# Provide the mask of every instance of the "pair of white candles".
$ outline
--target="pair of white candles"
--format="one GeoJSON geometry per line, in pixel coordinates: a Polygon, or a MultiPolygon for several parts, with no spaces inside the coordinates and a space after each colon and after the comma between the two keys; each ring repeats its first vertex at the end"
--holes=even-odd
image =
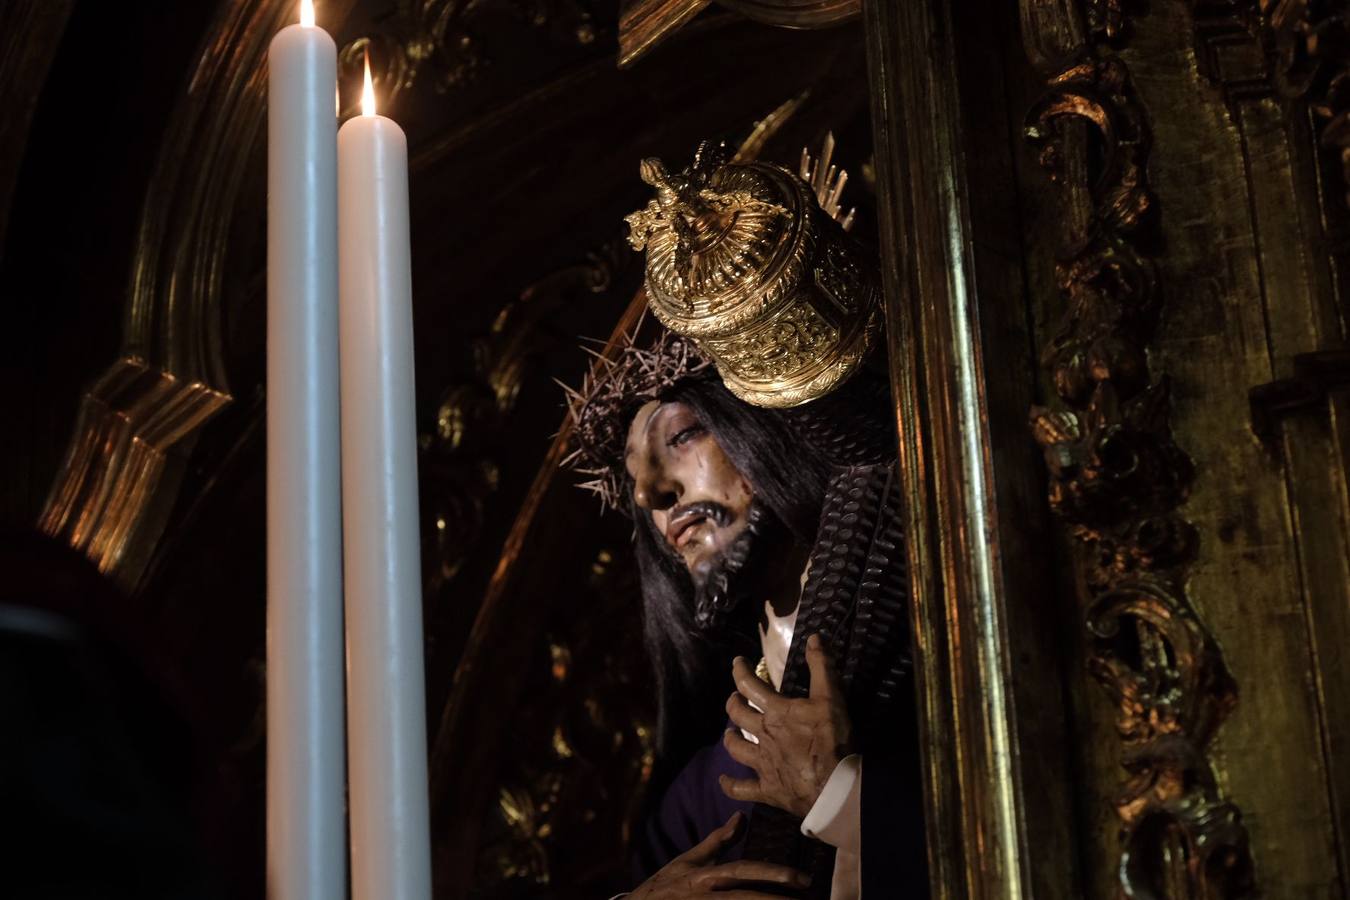
{"type": "Polygon", "coordinates": [[[267,499],[267,769],[268,895],[271,900],[344,900],[347,893],[345,784],[349,779],[352,895],[355,900],[430,900],[430,861],[416,472],[406,137],[395,122],[375,114],[368,68],[362,114],[336,128],[336,46],[315,23],[312,2],[302,0],[301,23],[280,31],[270,47],[268,144],[267,499]],[[344,594],[347,716],[343,714],[344,594]]]}

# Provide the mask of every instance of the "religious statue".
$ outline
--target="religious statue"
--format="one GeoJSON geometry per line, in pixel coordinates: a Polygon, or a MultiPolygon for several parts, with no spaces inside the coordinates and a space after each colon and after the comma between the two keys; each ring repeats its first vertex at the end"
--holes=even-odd
{"type": "Polygon", "coordinates": [[[631,515],[642,587],[645,638],[658,685],[658,797],[636,841],[634,900],[699,897],[736,889],[746,897],[876,898],[927,894],[905,563],[894,426],[884,371],[871,351],[880,318],[877,290],[867,257],[834,216],[839,187],[811,185],[777,165],[729,163],[720,148],[705,143],[688,169],[673,175],[656,159],[643,162],[642,176],[658,193],[645,209],[629,217],[632,244],[647,253],[646,293],[663,329],[646,346],[633,339],[594,365],[579,391],[568,391],[576,445],[570,461],[608,506],[631,515]]]}

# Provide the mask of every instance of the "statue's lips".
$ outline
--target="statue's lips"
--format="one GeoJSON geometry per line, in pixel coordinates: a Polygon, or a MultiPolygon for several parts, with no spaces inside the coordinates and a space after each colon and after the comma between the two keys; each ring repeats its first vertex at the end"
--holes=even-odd
{"type": "Polygon", "coordinates": [[[708,521],[707,516],[698,515],[685,520],[679,527],[668,530],[668,540],[677,548],[681,548],[693,538],[698,527],[708,521]]]}
{"type": "Polygon", "coordinates": [[[721,525],[729,518],[729,511],[718,504],[708,501],[700,501],[681,507],[677,507],[668,522],[665,535],[668,542],[672,547],[679,549],[692,540],[698,527],[706,523],[721,525]]]}

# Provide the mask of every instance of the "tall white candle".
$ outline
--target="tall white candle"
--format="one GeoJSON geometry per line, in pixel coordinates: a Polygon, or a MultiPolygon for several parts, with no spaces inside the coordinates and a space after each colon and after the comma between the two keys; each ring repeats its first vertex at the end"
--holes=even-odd
{"type": "Polygon", "coordinates": [[[352,879],[354,900],[430,900],[430,855],[413,372],[413,349],[406,137],[395,122],[375,115],[368,66],[362,115],[348,120],[339,131],[339,265],[344,551],[346,592],[352,879]]]}
{"type": "Polygon", "coordinates": [[[312,4],[305,1],[300,24],[287,27],[273,39],[269,54],[268,162],[267,361],[267,894],[274,900],[343,900],[346,894],[344,767],[342,558],[340,504],[335,114],[336,48],[328,34],[314,25],[312,4]]]}

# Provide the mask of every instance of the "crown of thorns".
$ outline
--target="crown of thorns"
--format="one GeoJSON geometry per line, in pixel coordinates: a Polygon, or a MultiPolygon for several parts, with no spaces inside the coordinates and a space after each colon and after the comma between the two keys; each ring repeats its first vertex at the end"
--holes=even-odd
{"type": "Polygon", "coordinates": [[[712,377],[716,371],[711,362],[689,341],[663,329],[652,344],[645,348],[636,345],[634,333],[624,337],[617,352],[611,358],[591,350],[594,360],[578,391],[562,384],[567,397],[568,412],[573,428],[573,448],[563,462],[564,466],[591,478],[578,485],[598,495],[603,505],[623,511],[625,469],[624,456],[629,420],[641,405],[661,397],[680,384],[695,378],[712,377]]]}

